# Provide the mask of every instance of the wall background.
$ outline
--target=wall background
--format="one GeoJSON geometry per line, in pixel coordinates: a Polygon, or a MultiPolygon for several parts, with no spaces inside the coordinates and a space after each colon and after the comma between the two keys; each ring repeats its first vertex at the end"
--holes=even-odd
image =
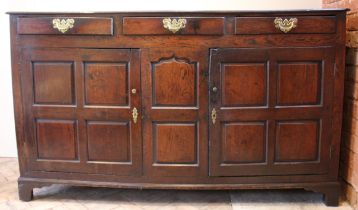
{"type": "Polygon", "coordinates": [[[60,2],[56,2],[45,0],[2,0],[0,10],[0,23],[3,29],[0,35],[0,56],[1,60],[0,77],[0,157],[17,157],[15,130],[13,112],[12,88],[11,81],[10,48],[9,24],[8,17],[5,13],[9,11],[34,11],[53,12],[57,11],[64,12],[78,11],[79,12],[102,11],[161,11],[159,10],[172,11],[223,10],[270,10],[305,9],[316,9],[321,7],[321,0],[248,0],[181,0],[179,4],[169,0],[153,0],[149,1],[143,0],[132,0],[121,3],[117,0],[63,0],[60,2]]]}
{"type": "Polygon", "coordinates": [[[345,195],[348,201],[354,209],[358,210],[358,0],[323,0],[323,7],[331,8],[334,7],[344,7],[352,9],[348,13],[347,18],[346,47],[346,59],[345,94],[344,98],[342,138],[340,164],[340,175],[342,179],[343,194],[345,195]]]}
{"type": "Polygon", "coordinates": [[[0,13],[0,24],[2,28],[0,35],[0,74],[0,156],[7,157],[15,157],[17,152],[16,147],[16,143],[14,121],[13,107],[12,92],[11,77],[10,44],[9,24],[8,17],[5,13],[8,9],[8,7],[10,0],[6,0],[3,2],[1,2],[0,13]]]}

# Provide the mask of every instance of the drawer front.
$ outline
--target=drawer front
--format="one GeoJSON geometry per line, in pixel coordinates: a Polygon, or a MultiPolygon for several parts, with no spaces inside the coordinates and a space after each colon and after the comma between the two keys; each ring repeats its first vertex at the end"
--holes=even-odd
{"type": "Polygon", "coordinates": [[[17,19],[17,30],[18,34],[46,34],[81,35],[113,35],[113,18],[107,17],[33,17],[29,18],[21,17],[17,19]]]}
{"type": "Polygon", "coordinates": [[[293,17],[236,17],[235,30],[235,34],[269,34],[292,33],[335,33],[336,29],[336,21],[335,17],[331,16],[303,16],[297,17],[291,16],[293,17]]]}
{"type": "Polygon", "coordinates": [[[208,17],[180,17],[176,18],[166,17],[123,17],[123,34],[130,35],[169,35],[173,34],[192,35],[224,35],[224,17],[216,17],[212,18],[208,17]]]}

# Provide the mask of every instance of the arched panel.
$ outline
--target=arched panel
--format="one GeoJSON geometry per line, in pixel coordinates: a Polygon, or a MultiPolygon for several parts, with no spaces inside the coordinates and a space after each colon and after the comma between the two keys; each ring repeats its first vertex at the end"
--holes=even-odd
{"type": "Polygon", "coordinates": [[[153,95],[153,106],[197,106],[197,66],[195,62],[191,63],[183,60],[179,60],[175,58],[168,59],[162,60],[157,63],[152,63],[153,95]]]}

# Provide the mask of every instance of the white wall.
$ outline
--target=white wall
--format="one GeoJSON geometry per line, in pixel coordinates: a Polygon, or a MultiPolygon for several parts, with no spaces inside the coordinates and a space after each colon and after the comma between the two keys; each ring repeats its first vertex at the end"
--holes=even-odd
{"type": "Polygon", "coordinates": [[[13,107],[12,92],[10,60],[10,41],[9,26],[8,15],[4,14],[8,9],[8,0],[3,1],[5,2],[1,2],[0,13],[0,25],[2,26],[2,30],[0,32],[0,156],[9,157],[16,156],[16,144],[15,133],[14,120],[13,107]]]}
{"type": "Polygon", "coordinates": [[[13,157],[17,155],[16,148],[16,142],[14,124],[11,80],[10,57],[9,26],[8,16],[4,12],[11,11],[59,11],[64,12],[77,11],[81,12],[100,11],[157,11],[161,10],[170,11],[177,11],[182,10],[186,11],[207,10],[272,10],[295,9],[309,9],[320,8],[321,4],[321,0],[149,0],[128,0],[124,1],[116,0],[64,0],[60,1],[38,0],[2,0],[0,11],[0,24],[2,28],[0,35],[0,59],[1,57],[0,79],[0,157],[13,157]]]}

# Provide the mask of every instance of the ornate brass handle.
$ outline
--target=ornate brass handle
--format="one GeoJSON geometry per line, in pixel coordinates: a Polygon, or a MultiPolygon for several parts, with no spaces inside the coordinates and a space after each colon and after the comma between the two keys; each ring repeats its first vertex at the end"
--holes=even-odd
{"type": "Polygon", "coordinates": [[[274,21],[275,27],[281,30],[282,32],[287,33],[294,28],[298,27],[297,26],[298,20],[297,18],[284,19],[277,17],[274,21]]]}
{"type": "Polygon", "coordinates": [[[132,111],[133,122],[136,123],[137,123],[138,115],[138,110],[134,107],[132,111]]]}
{"type": "Polygon", "coordinates": [[[74,19],[70,18],[68,19],[54,19],[52,20],[53,28],[57,29],[61,32],[63,33],[67,32],[70,28],[73,28],[75,21],[74,19]]]}
{"type": "Polygon", "coordinates": [[[186,27],[187,20],[183,18],[175,19],[168,18],[164,18],[162,22],[163,22],[163,27],[167,29],[173,33],[175,33],[181,29],[186,27]]]}
{"type": "Polygon", "coordinates": [[[217,116],[217,113],[215,108],[213,108],[211,113],[212,123],[215,124],[217,116]]]}

